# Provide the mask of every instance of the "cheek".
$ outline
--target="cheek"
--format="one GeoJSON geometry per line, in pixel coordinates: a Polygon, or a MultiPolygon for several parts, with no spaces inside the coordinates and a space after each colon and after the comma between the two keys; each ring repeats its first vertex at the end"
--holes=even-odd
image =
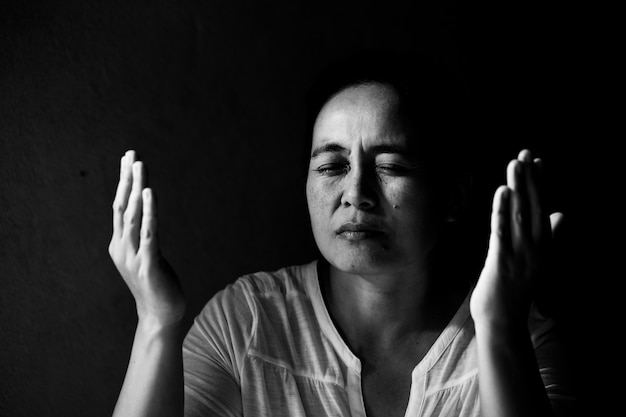
{"type": "Polygon", "coordinates": [[[387,181],[381,186],[387,201],[396,211],[400,210],[413,212],[416,218],[427,217],[431,218],[436,215],[440,207],[438,195],[435,187],[426,181],[413,178],[400,178],[394,181],[387,181]]]}
{"type": "Polygon", "coordinates": [[[424,189],[412,181],[403,179],[396,181],[388,181],[382,184],[381,188],[384,195],[384,201],[393,208],[394,214],[406,214],[406,212],[410,212],[418,214],[423,210],[420,209],[426,205],[427,201],[424,189]]]}
{"type": "Polygon", "coordinates": [[[387,187],[386,197],[388,202],[391,207],[391,215],[395,224],[395,228],[404,241],[409,240],[424,242],[432,241],[439,228],[440,219],[439,206],[435,197],[427,188],[416,184],[405,184],[401,187],[387,187]]]}
{"type": "Polygon", "coordinates": [[[328,223],[329,217],[332,213],[329,207],[331,203],[330,194],[327,189],[321,186],[318,181],[312,180],[308,180],[306,186],[306,192],[307,204],[312,226],[314,232],[324,227],[324,225],[328,223]]]}

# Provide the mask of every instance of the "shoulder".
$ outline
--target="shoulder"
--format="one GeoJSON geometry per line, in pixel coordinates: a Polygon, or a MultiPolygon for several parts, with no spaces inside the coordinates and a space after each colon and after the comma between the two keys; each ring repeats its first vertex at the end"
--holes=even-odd
{"type": "Polygon", "coordinates": [[[293,332],[300,322],[305,323],[313,314],[309,290],[312,280],[316,278],[316,261],[306,264],[289,266],[273,271],[262,271],[244,275],[215,294],[205,305],[201,312],[195,317],[193,325],[187,335],[185,345],[192,350],[202,350],[208,344],[220,352],[231,352],[227,356],[245,355],[254,340],[256,345],[267,339],[282,339],[293,332]]]}
{"type": "Polygon", "coordinates": [[[270,320],[279,316],[286,316],[293,301],[308,297],[308,287],[312,278],[316,276],[316,261],[307,264],[287,266],[273,271],[261,271],[244,275],[214,294],[195,317],[193,325],[190,331],[191,335],[198,334],[207,339],[239,336],[241,340],[250,338],[258,326],[258,322],[270,320]]]}
{"type": "Polygon", "coordinates": [[[256,299],[271,297],[286,297],[294,293],[307,293],[310,281],[315,275],[315,261],[307,264],[287,266],[277,270],[271,271],[261,271],[241,276],[237,280],[220,291],[214,296],[212,301],[218,302],[241,301],[245,300],[249,303],[256,299]]]}
{"type": "Polygon", "coordinates": [[[296,295],[308,297],[311,280],[316,278],[316,261],[305,264],[288,266],[272,271],[260,271],[244,275],[240,277],[215,294],[206,304],[196,320],[204,316],[215,318],[221,316],[236,318],[247,315],[247,319],[253,319],[257,314],[260,308],[283,304],[296,295]]]}

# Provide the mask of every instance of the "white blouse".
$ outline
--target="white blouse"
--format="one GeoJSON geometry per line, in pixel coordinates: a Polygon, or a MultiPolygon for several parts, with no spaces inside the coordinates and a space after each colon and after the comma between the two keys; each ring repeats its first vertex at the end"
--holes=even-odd
{"type": "MultiPolygon", "coordinates": [[[[215,295],[196,318],[183,343],[185,390],[185,416],[242,416],[281,417],[366,416],[361,388],[361,362],[350,350],[337,331],[324,305],[315,261],[305,265],[293,266],[270,272],[261,272],[244,276],[215,295]]],[[[412,386],[405,416],[480,417],[478,384],[476,344],[473,322],[469,313],[469,295],[422,360],[412,371],[412,386]]],[[[528,322],[544,384],[553,403],[570,399],[559,379],[559,368],[553,363],[555,342],[551,335],[552,323],[534,312],[528,322]]]]}

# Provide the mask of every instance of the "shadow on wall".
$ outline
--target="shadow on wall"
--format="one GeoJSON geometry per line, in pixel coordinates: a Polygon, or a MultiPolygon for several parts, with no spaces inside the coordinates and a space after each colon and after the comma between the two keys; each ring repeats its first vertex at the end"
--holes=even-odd
{"type": "MultiPolygon", "coordinates": [[[[390,46],[437,52],[441,59],[464,75],[480,109],[491,118],[482,138],[498,162],[484,168],[498,176],[515,146],[498,146],[504,127],[514,125],[509,144],[524,143],[524,136],[546,118],[540,105],[533,115],[506,97],[510,92],[529,94],[539,88],[530,80],[504,92],[499,87],[513,76],[511,63],[530,54],[512,37],[498,60],[492,59],[488,49],[502,47],[489,35],[487,27],[515,32],[501,21],[486,27],[487,18],[449,2],[443,5],[411,10],[407,5],[345,7],[302,6],[286,1],[263,5],[254,1],[212,2],[152,2],[149,8],[137,2],[70,1],[4,2],[0,5],[0,203],[0,282],[0,416],[107,416],[112,410],[125,372],[136,321],[133,300],[108,257],[107,248],[111,230],[111,206],[117,182],[120,156],[128,149],[135,149],[148,166],[150,182],[158,197],[163,251],[178,272],[191,305],[189,321],[214,293],[243,273],[306,262],[317,256],[309,230],[302,179],[304,94],[314,74],[329,60],[353,48],[390,46]],[[504,112],[503,103],[515,108],[504,112]]],[[[535,136],[548,154],[554,148],[535,136]]]]}

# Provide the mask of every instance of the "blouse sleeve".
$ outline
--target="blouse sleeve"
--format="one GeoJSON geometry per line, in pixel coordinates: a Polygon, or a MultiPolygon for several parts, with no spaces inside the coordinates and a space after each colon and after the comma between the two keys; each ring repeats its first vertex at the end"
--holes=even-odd
{"type": "Polygon", "coordinates": [[[241,385],[240,374],[256,323],[242,284],[238,282],[215,294],[196,318],[183,343],[183,356],[185,395],[185,417],[210,417],[214,416],[235,417],[242,417],[241,385]]]}
{"type": "Polygon", "coordinates": [[[571,370],[565,354],[563,345],[554,319],[542,316],[533,305],[529,318],[529,327],[541,376],[550,401],[557,416],[568,416],[575,415],[577,404],[572,382],[571,370]]]}

